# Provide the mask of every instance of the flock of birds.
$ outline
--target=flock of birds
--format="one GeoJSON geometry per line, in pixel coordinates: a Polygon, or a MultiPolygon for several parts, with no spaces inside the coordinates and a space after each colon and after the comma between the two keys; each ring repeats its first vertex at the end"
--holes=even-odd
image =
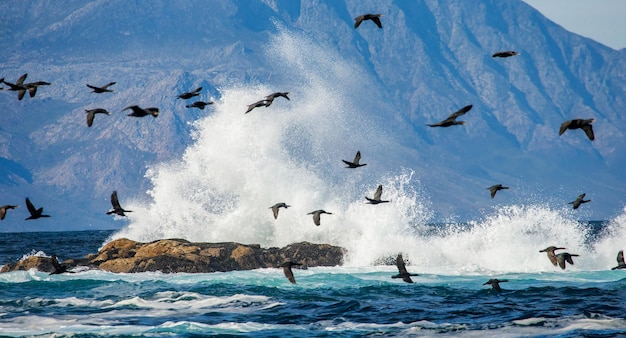
{"type": "MultiPolygon", "coordinates": [[[[30,98],[36,95],[38,87],[52,84],[44,81],[25,83],[28,74],[23,74],[14,84],[0,77],[0,84],[8,85],[8,91],[16,91],[18,95],[18,100],[22,100],[28,91],[30,98]]],[[[582,129],[591,141],[595,139],[592,126],[594,119],[574,119],[563,122],[560,127],[559,136],[569,129],[582,129]]],[[[551,263],[565,269],[566,263],[574,264],[572,257],[579,255],[565,252],[555,254],[555,250],[562,250],[566,248],[551,246],[539,252],[546,252],[551,263]]],[[[471,110],[474,105],[470,104],[449,115],[446,119],[439,122],[426,125],[430,127],[447,127],[465,124],[465,121],[456,120],[471,110]]],[[[269,107],[278,96],[290,101],[289,92],[275,92],[258,101],[247,106],[246,114],[259,107],[269,107]]],[[[121,111],[131,111],[127,116],[142,118],[149,115],[156,118],[159,114],[159,109],[155,107],[143,108],[132,104],[121,111]]],[[[404,282],[413,283],[411,276],[418,276],[408,272],[401,254],[396,257],[396,263],[399,273],[391,278],[401,278],[404,282]]],[[[358,28],[366,20],[372,21],[377,27],[382,29],[381,14],[368,14],[355,17],[354,29],[358,28]]],[[[112,208],[106,213],[121,216],[133,211],[122,209],[116,191],[111,194],[111,202],[112,208]]],[[[50,216],[43,213],[43,208],[36,208],[27,196],[25,200],[27,209],[30,215],[26,220],[32,220],[50,216]]],[[[91,127],[97,114],[109,115],[111,113],[102,107],[93,109],[85,109],[87,126],[91,127]]],[[[286,260],[281,266],[287,279],[292,283],[296,283],[292,268],[303,264],[286,260]]],[[[392,202],[382,199],[383,186],[379,184],[373,198],[365,197],[368,204],[378,204],[392,202]]],[[[365,166],[365,162],[360,164],[361,154],[359,150],[352,161],[342,160],[347,166],[346,168],[354,169],[365,166]]],[[[114,92],[109,88],[117,83],[111,82],[102,86],[86,85],[96,94],[114,92]]],[[[315,225],[320,227],[322,214],[332,215],[332,213],[321,209],[307,213],[312,216],[315,225]]],[[[202,87],[198,87],[194,90],[180,94],[177,98],[187,100],[200,95],[202,87]]],[[[270,207],[274,218],[277,219],[280,208],[286,209],[291,206],[281,201],[270,207]]],[[[195,101],[185,107],[202,109],[214,103],[210,101],[195,101]]],[[[505,58],[520,55],[515,51],[502,51],[494,53],[492,57],[505,58]]],[[[575,201],[569,202],[575,210],[584,203],[590,202],[592,200],[584,200],[585,195],[583,192],[575,201]]],[[[496,196],[496,192],[510,188],[500,184],[496,184],[488,188],[492,199],[496,196]]],[[[483,285],[491,285],[494,290],[501,291],[499,284],[508,280],[491,279],[483,285]]],[[[17,208],[17,205],[5,205],[0,207],[0,220],[4,219],[8,210],[17,208]]],[[[617,257],[618,265],[612,269],[626,269],[622,250],[620,250],[617,257]]],[[[66,268],[58,268],[52,273],[60,273],[67,272],[66,268]]]]}

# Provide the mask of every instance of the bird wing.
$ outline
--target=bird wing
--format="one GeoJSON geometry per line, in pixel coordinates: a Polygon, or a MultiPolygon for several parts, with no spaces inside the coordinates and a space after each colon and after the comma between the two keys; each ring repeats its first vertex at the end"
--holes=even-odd
{"type": "Polygon", "coordinates": [[[353,161],[353,163],[358,165],[361,158],[361,154],[358,150],[353,161]]]}
{"type": "Polygon", "coordinates": [[[26,92],[26,89],[20,89],[18,92],[18,100],[22,100],[26,92]]]}
{"type": "Polygon", "coordinates": [[[108,87],[113,85],[117,83],[115,82],[111,82],[107,84],[102,87],[102,89],[107,89],[108,87]]]}
{"type": "Polygon", "coordinates": [[[38,87],[36,86],[32,86],[28,88],[29,94],[31,98],[35,96],[38,87]]]}
{"type": "Polygon", "coordinates": [[[358,28],[364,19],[364,16],[360,16],[356,18],[355,17],[355,22],[354,27],[355,29],[358,28]]]}
{"type": "Polygon", "coordinates": [[[562,255],[557,255],[556,257],[558,264],[561,268],[561,269],[565,269],[566,266],[565,261],[565,257],[562,255]]]}
{"type": "Polygon", "coordinates": [[[101,89],[99,88],[89,84],[86,84],[86,86],[94,90],[101,89]]]}
{"type": "Polygon", "coordinates": [[[568,128],[571,125],[572,121],[573,120],[570,120],[563,122],[560,127],[559,134],[560,135],[562,135],[568,128]]]}
{"type": "Polygon", "coordinates": [[[408,271],[406,270],[405,263],[401,254],[398,254],[397,258],[396,259],[396,265],[399,271],[399,274],[402,275],[408,275],[408,271]]]}
{"type": "Polygon", "coordinates": [[[111,196],[111,203],[114,209],[121,209],[121,207],[118,198],[116,190],[115,192],[114,190],[111,196]]]}
{"type": "Polygon", "coordinates": [[[27,76],[27,73],[24,74],[17,80],[15,84],[19,86],[22,86],[27,76]]]}
{"type": "Polygon", "coordinates": [[[0,220],[4,220],[6,215],[6,209],[7,208],[3,207],[1,208],[0,209],[0,220]]]}
{"type": "Polygon", "coordinates": [[[95,115],[96,114],[92,111],[88,111],[87,114],[87,123],[88,127],[91,127],[93,123],[95,115]]]}
{"type": "Polygon", "coordinates": [[[456,118],[465,114],[470,110],[472,109],[473,105],[472,106],[471,104],[466,106],[451,114],[446,120],[455,120],[456,118]]]}
{"type": "Polygon", "coordinates": [[[570,264],[572,264],[573,266],[574,262],[572,258],[572,255],[564,255],[565,260],[570,264]]]}
{"type": "Polygon", "coordinates": [[[290,266],[284,266],[283,269],[283,271],[285,275],[290,282],[294,284],[296,283],[295,278],[293,274],[292,270],[290,266]]]}
{"type": "Polygon", "coordinates": [[[379,185],[374,195],[374,199],[376,200],[380,200],[381,199],[382,191],[382,185],[379,185]]]}
{"type": "Polygon", "coordinates": [[[626,265],[625,260],[624,262],[624,257],[623,250],[620,250],[617,255],[617,259],[618,265],[626,265]]]}
{"type": "Polygon", "coordinates": [[[274,218],[277,219],[279,211],[279,207],[277,206],[272,206],[271,209],[272,209],[274,218]]]}
{"type": "Polygon", "coordinates": [[[382,25],[379,17],[375,17],[371,19],[373,20],[372,21],[380,28],[382,28],[382,25]]]}
{"type": "Polygon", "coordinates": [[[142,110],[139,106],[135,105],[131,106],[129,106],[123,109],[122,111],[124,111],[130,109],[134,112],[132,113],[137,113],[142,111],[142,110]]]}
{"type": "Polygon", "coordinates": [[[591,125],[588,124],[581,127],[586,134],[588,138],[592,141],[595,139],[594,133],[591,125]]]}
{"type": "Polygon", "coordinates": [[[35,215],[37,212],[34,206],[29,199],[30,198],[26,198],[25,200],[26,204],[28,210],[31,215],[35,215]]]}
{"type": "Polygon", "coordinates": [[[495,196],[497,191],[497,187],[494,186],[494,187],[487,188],[490,190],[490,193],[492,200],[495,196]]]}
{"type": "Polygon", "coordinates": [[[555,266],[557,266],[557,259],[555,254],[554,251],[550,250],[551,251],[547,251],[547,255],[551,263],[555,266]]]}
{"type": "Polygon", "coordinates": [[[313,213],[313,220],[315,225],[320,226],[320,214],[322,213],[318,212],[314,212],[316,213],[313,213]]]}

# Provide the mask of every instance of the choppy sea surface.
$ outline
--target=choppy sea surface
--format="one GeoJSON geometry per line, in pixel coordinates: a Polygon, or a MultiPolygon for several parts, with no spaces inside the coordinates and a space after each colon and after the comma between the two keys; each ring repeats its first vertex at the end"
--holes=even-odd
{"type": "MultiPolygon", "coordinates": [[[[573,265],[564,270],[554,268],[536,247],[527,252],[541,257],[544,264],[536,271],[466,271],[441,269],[437,274],[423,270],[432,270],[409,263],[408,270],[419,274],[412,285],[389,277],[397,272],[395,266],[361,266],[317,267],[294,271],[298,284],[290,284],[280,269],[267,269],[199,274],[164,274],[159,272],[124,274],[79,269],[73,274],[52,275],[34,270],[0,274],[0,336],[72,336],[76,337],[119,336],[189,337],[211,335],[239,335],[260,337],[345,336],[456,336],[497,337],[542,336],[567,337],[608,337],[626,335],[626,271],[610,270],[615,261],[606,262],[606,268],[586,270],[573,265]],[[490,278],[509,279],[498,293],[484,284],[490,278]]],[[[110,230],[48,233],[7,233],[0,242],[0,258],[4,264],[30,254],[58,255],[62,259],[94,253],[111,234],[110,230]]]]}

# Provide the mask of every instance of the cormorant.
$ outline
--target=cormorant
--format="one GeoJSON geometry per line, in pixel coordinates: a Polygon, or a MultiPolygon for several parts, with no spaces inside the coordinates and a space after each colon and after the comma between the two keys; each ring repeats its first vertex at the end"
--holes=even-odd
{"type": "Polygon", "coordinates": [[[584,200],[584,198],[586,194],[584,193],[580,195],[579,195],[576,200],[568,203],[573,205],[573,209],[577,209],[580,205],[584,203],[591,202],[591,200],[584,200]]]}
{"type": "Polygon", "coordinates": [[[202,110],[208,105],[214,104],[214,102],[210,101],[205,102],[201,101],[196,101],[189,105],[186,105],[187,108],[198,108],[202,110]]]}
{"type": "Polygon", "coordinates": [[[563,250],[567,248],[560,247],[550,246],[545,249],[538,251],[541,252],[546,252],[547,254],[547,256],[551,263],[555,266],[557,266],[557,259],[555,254],[555,250],[563,250]]]}
{"type": "Polygon", "coordinates": [[[34,97],[37,91],[38,86],[49,85],[52,83],[42,81],[38,81],[36,82],[24,84],[24,88],[25,86],[28,90],[30,98],[34,97]]]}
{"type": "Polygon", "coordinates": [[[273,212],[274,218],[277,219],[279,211],[279,207],[280,209],[282,207],[286,209],[291,206],[285,203],[281,202],[282,203],[277,203],[271,207],[270,208],[273,212]]]}
{"type": "Polygon", "coordinates": [[[108,215],[112,214],[116,214],[120,216],[126,216],[124,212],[133,212],[130,210],[124,210],[120,205],[117,194],[117,191],[113,191],[111,198],[112,209],[107,212],[106,214],[108,215]]]}
{"type": "Polygon", "coordinates": [[[89,110],[85,109],[85,111],[87,119],[87,123],[88,127],[91,127],[93,123],[95,116],[95,114],[99,114],[99,113],[108,115],[111,113],[106,110],[101,108],[97,108],[95,109],[91,109],[89,110]]]}
{"type": "Polygon", "coordinates": [[[592,118],[590,119],[574,119],[563,122],[560,127],[559,135],[561,135],[568,129],[582,129],[590,140],[593,141],[595,138],[592,126],[594,119],[592,118]]]}
{"type": "Polygon", "coordinates": [[[495,196],[497,191],[505,189],[509,189],[509,187],[506,187],[501,184],[497,184],[485,189],[490,190],[492,200],[495,196]]]}
{"type": "Polygon", "coordinates": [[[457,118],[463,115],[472,109],[473,105],[470,104],[462,108],[448,116],[446,119],[438,123],[434,124],[427,124],[428,126],[433,127],[448,127],[454,125],[461,125],[465,124],[465,121],[456,121],[456,117],[457,118]]]}
{"type": "Polygon", "coordinates": [[[139,106],[134,105],[125,108],[121,111],[124,111],[130,109],[132,110],[132,113],[126,115],[128,116],[139,117],[143,117],[149,115],[151,115],[156,118],[159,114],[159,109],[154,107],[150,108],[146,108],[144,109],[139,107],[139,106]]]}
{"type": "Polygon", "coordinates": [[[86,84],[87,87],[91,88],[93,93],[98,93],[113,92],[113,90],[107,88],[115,84],[117,83],[115,82],[111,82],[101,87],[97,87],[89,84],[86,84]]]}
{"type": "Polygon", "coordinates": [[[202,87],[198,87],[198,88],[191,92],[188,92],[178,95],[178,98],[183,99],[188,99],[197,96],[198,96],[201,94],[199,93],[202,89],[202,87]]]}
{"type": "Polygon", "coordinates": [[[43,207],[38,209],[36,209],[29,199],[28,196],[25,200],[27,208],[30,214],[30,216],[24,220],[26,220],[37,219],[43,217],[51,217],[48,215],[42,214],[43,212],[43,207]]]}
{"type": "Polygon", "coordinates": [[[360,164],[359,162],[361,158],[361,154],[358,150],[353,161],[351,162],[345,160],[341,160],[348,166],[345,168],[356,168],[367,165],[368,164],[360,164]]]}
{"type": "Polygon", "coordinates": [[[67,270],[68,266],[64,264],[60,264],[58,260],[57,256],[53,256],[51,262],[54,268],[54,271],[48,274],[50,275],[66,273],[75,273],[72,271],[67,270]]]}
{"type": "Polygon", "coordinates": [[[4,205],[0,207],[0,220],[4,220],[6,216],[6,213],[8,209],[14,209],[18,207],[17,205],[4,205]]]}
{"type": "Polygon", "coordinates": [[[279,266],[283,267],[283,271],[288,280],[293,284],[295,284],[296,283],[295,278],[292,271],[292,266],[301,266],[302,264],[294,262],[288,261],[286,261],[279,266]]]}
{"type": "Polygon", "coordinates": [[[379,28],[383,28],[381,23],[380,18],[383,14],[365,14],[359,16],[355,18],[355,22],[354,27],[355,29],[359,27],[361,23],[365,20],[370,20],[374,22],[379,28]]]}
{"type": "Polygon", "coordinates": [[[274,99],[277,97],[283,97],[288,100],[290,100],[288,96],[289,92],[276,92],[266,96],[267,105],[266,103],[267,108],[268,107],[272,104],[274,99]]]}
{"type": "Polygon", "coordinates": [[[325,211],[320,209],[320,210],[313,211],[307,214],[308,215],[313,215],[313,219],[314,223],[316,226],[320,226],[320,215],[323,214],[333,214],[325,211]]]}
{"type": "Polygon", "coordinates": [[[267,107],[272,104],[271,103],[271,102],[267,100],[261,100],[249,105],[248,104],[248,108],[245,114],[249,113],[249,112],[258,107],[262,107],[263,106],[267,107]]]}
{"type": "Polygon", "coordinates": [[[556,255],[556,257],[558,264],[561,268],[561,269],[565,269],[566,267],[566,262],[572,265],[574,264],[572,257],[577,257],[580,255],[576,254],[572,254],[565,252],[556,255]]]}
{"type": "Polygon", "coordinates": [[[623,250],[620,250],[617,255],[617,260],[618,264],[617,266],[612,268],[611,270],[622,269],[626,269],[626,264],[624,258],[623,250]]]}
{"type": "Polygon", "coordinates": [[[18,100],[22,100],[28,88],[24,85],[24,81],[27,77],[27,73],[25,73],[19,78],[18,79],[14,84],[6,81],[3,78],[3,83],[4,83],[9,86],[9,91],[17,91],[18,93],[18,100]]]}
{"type": "Polygon", "coordinates": [[[398,254],[397,258],[396,259],[396,265],[399,271],[398,275],[394,275],[390,278],[402,278],[403,281],[407,283],[414,283],[410,277],[413,276],[418,276],[418,274],[414,274],[410,273],[406,270],[405,263],[403,259],[401,254],[398,254]]]}
{"type": "Polygon", "coordinates": [[[499,284],[500,283],[504,282],[508,282],[508,280],[490,279],[482,285],[486,285],[490,284],[495,291],[501,292],[502,290],[499,284]]]}
{"type": "Polygon", "coordinates": [[[364,197],[369,201],[366,203],[371,204],[373,204],[386,203],[390,201],[386,200],[381,200],[382,190],[382,185],[380,185],[378,186],[373,199],[366,197],[368,196],[364,197]]]}
{"type": "Polygon", "coordinates": [[[500,51],[502,52],[497,52],[492,55],[492,57],[499,57],[504,58],[519,55],[519,53],[515,51],[500,51]]]}

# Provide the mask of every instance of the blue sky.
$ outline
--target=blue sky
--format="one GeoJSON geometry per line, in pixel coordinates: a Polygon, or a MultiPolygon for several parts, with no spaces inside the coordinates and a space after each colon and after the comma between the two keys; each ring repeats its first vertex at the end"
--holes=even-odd
{"type": "Polygon", "coordinates": [[[595,40],[615,49],[621,49],[626,47],[626,19],[626,0],[523,0],[541,12],[553,21],[570,31],[595,40]]]}

